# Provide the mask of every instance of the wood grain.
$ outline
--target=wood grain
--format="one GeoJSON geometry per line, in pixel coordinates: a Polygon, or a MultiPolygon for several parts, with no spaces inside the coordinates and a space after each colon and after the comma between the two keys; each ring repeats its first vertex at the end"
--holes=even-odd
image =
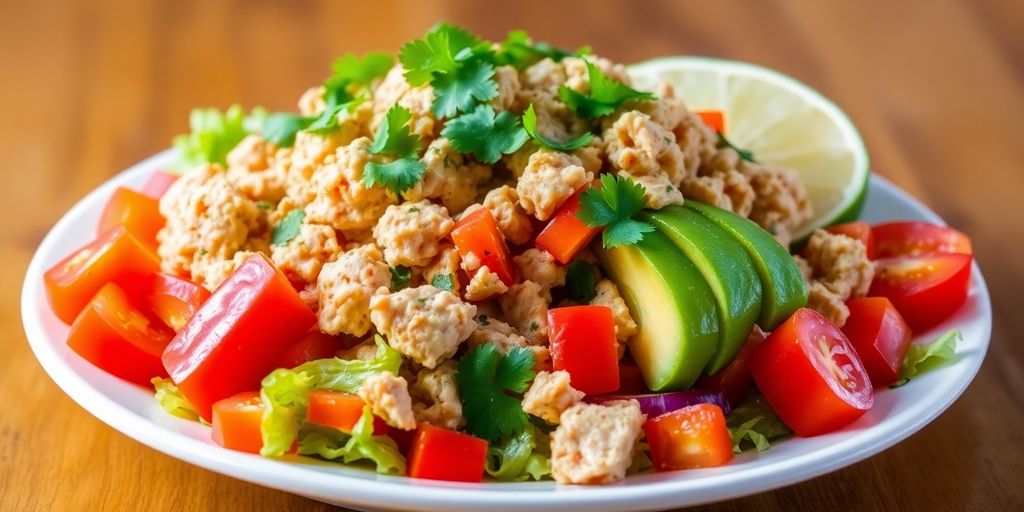
{"type": "Polygon", "coordinates": [[[522,26],[540,39],[567,46],[589,43],[600,54],[625,62],[661,55],[693,53],[746,60],[779,69],[822,91],[849,112],[866,139],[875,169],[913,193],[972,236],[995,302],[995,327],[989,356],[975,383],[949,411],[919,433],[882,454],[838,472],[796,486],[709,507],[715,510],[1005,510],[1024,509],[1024,343],[1024,317],[1016,311],[1024,284],[1021,193],[1024,180],[1024,4],[1013,0],[909,2],[700,2],[522,1],[502,3],[434,0],[415,2],[99,1],[0,2],[0,155],[6,195],[0,250],[0,510],[325,510],[331,507],[206,472],[146,448],[95,420],[63,395],[32,358],[21,327],[18,302],[25,266],[45,231],[81,196],[116,172],[165,147],[173,135],[184,130],[190,107],[237,103],[289,108],[304,88],[321,80],[332,57],[346,51],[391,50],[440,19],[461,23],[491,38],[522,26]]]}

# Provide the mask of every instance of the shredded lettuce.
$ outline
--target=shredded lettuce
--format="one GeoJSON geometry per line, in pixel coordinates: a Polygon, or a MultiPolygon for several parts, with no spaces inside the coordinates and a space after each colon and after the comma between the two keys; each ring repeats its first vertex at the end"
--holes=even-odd
{"type": "Polygon", "coordinates": [[[329,460],[339,459],[346,464],[362,460],[374,461],[377,473],[405,474],[405,461],[394,440],[387,436],[373,436],[373,416],[368,405],[364,407],[363,412],[350,435],[335,429],[315,427],[304,433],[298,445],[297,453],[301,455],[316,455],[329,460]]]}
{"type": "Polygon", "coordinates": [[[752,446],[758,453],[769,449],[771,441],[787,436],[791,433],[790,429],[786,426],[760,394],[752,394],[738,406],[733,409],[727,420],[727,426],[733,442],[733,449],[735,453],[741,453],[752,446]]]}
{"type": "Polygon", "coordinates": [[[154,398],[163,409],[170,414],[185,419],[193,421],[198,421],[200,417],[197,411],[192,405],[180,392],[175,384],[170,380],[157,377],[151,380],[155,390],[154,398]]]}
{"type": "Polygon", "coordinates": [[[529,423],[524,430],[498,443],[493,443],[489,446],[486,470],[489,475],[498,480],[511,481],[539,480],[550,475],[551,467],[548,438],[533,425],[529,423]]]}
{"type": "Polygon", "coordinates": [[[649,444],[645,442],[640,442],[637,449],[634,451],[633,458],[629,467],[627,468],[626,473],[630,475],[646,472],[654,469],[653,461],[650,458],[648,454],[649,450],[649,444]]]}
{"type": "Polygon", "coordinates": [[[316,388],[352,393],[357,392],[359,387],[368,376],[380,372],[398,373],[402,357],[379,336],[376,336],[377,356],[371,360],[350,360],[331,358],[307,362],[293,369],[277,369],[262,380],[261,387],[261,398],[265,408],[261,424],[263,443],[261,454],[265,456],[278,456],[287,452],[295,441],[305,417],[309,393],[316,388]]]}
{"type": "Polygon", "coordinates": [[[962,339],[962,334],[959,329],[953,328],[936,339],[926,344],[911,344],[908,349],[901,368],[900,375],[901,379],[908,379],[928,370],[932,369],[956,358],[956,343],[962,339]]]}
{"type": "Polygon", "coordinates": [[[226,155],[247,135],[245,110],[239,105],[232,105],[223,113],[215,109],[193,109],[189,116],[190,133],[174,137],[173,144],[180,152],[178,169],[185,171],[203,163],[214,163],[226,166],[226,155]]]}

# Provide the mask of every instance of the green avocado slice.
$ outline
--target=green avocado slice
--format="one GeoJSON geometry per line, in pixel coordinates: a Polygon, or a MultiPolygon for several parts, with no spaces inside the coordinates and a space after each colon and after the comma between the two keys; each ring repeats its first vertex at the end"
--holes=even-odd
{"type": "Polygon", "coordinates": [[[649,388],[656,391],[685,389],[691,387],[717,349],[719,336],[718,318],[714,296],[694,264],[685,257],[667,237],[657,232],[645,233],[641,241],[633,245],[603,249],[598,241],[594,246],[604,270],[617,285],[638,326],[638,332],[629,342],[630,353],[638,365],[649,388]]]}
{"type": "Polygon", "coordinates": [[[727,232],[708,219],[691,210],[676,206],[664,208],[659,211],[641,213],[639,217],[654,225],[658,231],[667,236],[696,267],[709,286],[716,301],[719,321],[719,344],[706,369],[707,374],[717,373],[731,362],[747,340],[762,308],[762,283],[751,259],[742,245],[727,232]]]}
{"type": "Polygon", "coordinates": [[[694,201],[687,200],[683,207],[699,213],[716,224],[730,234],[745,248],[760,276],[764,295],[762,307],[756,324],[766,331],[773,330],[807,302],[807,289],[801,273],[786,248],[779,244],[769,233],[753,222],[728,211],[694,201]]]}

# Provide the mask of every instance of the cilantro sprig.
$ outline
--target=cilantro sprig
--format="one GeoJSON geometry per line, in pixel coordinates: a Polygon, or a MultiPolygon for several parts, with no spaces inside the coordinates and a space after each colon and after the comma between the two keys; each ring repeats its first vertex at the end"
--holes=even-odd
{"type": "Polygon", "coordinates": [[[653,231],[655,227],[645,222],[631,218],[645,206],[645,188],[628,177],[606,174],[601,177],[601,188],[592,187],[583,193],[577,217],[589,227],[603,227],[602,241],[605,248],[634,244],[642,240],[644,233],[653,231]]]}
{"type": "Polygon", "coordinates": [[[528,417],[521,407],[519,398],[512,396],[506,392],[523,393],[534,376],[534,355],[530,350],[522,347],[514,347],[503,356],[493,344],[482,344],[466,354],[458,363],[456,378],[468,432],[491,442],[522,432],[528,426],[528,417]]]}
{"type": "Polygon", "coordinates": [[[473,154],[478,161],[489,164],[495,163],[504,154],[515,152],[526,142],[528,135],[515,115],[505,111],[496,114],[490,105],[478,105],[475,110],[448,121],[442,131],[442,135],[450,140],[453,147],[460,152],[473,154]]]}
{"type": "Polygon", "coordinates": [[[508,33],[506,40],[499,44],[495,56],[495,60],[498,65],[511,65],[521,70],[545,58],[550,58],[557,62],[567,57],[574,56],[583,56],[591,53],[590,47],[586,46],[581,47],[575,51],[571,51],[556,47],[546,42],[540,42],[534,43],[528,34],[521,30],[513,30],[508,33]]]}
{"type": "Polygon", "coordinates": [[[564,152],[570,152],[585,146],[591,142],[594,136],[591,132],[584,133],[578,137],[565,142],[558,142],[545,137],[537,131],[537,117],[532,102],[522,116],[522,124],[527,134],[541,145],[554,150],[564,152]]]}
{"type": "Polygon", "coordinates": [[[366,164],[362,179],[367,187],[379,185],[397,194],[405,191],[416,185],[422,177],[426,165],[417,159],[421,143],[419,136],[411,131],[409,124],[411,120],[410,110],[396,104],[389,110],[374,136],[369,152],[376,155],[386,155],[396,158],[392,161],[387,163],[370,162],[366,164]]]}
{"type": "Polygon", "coordinates": [[[721,132],[717,132],[718,141],[716,146],[720,149],[725,148],[730,148],[737,152],[741,159],[752,163],[756,162],[752,151],[740,148],[733,143],[728,139],[721,132]]]}
{"type": "Polygon", "coordinates": [[[587,67],[590,89],[589,93],[584,94],[569,88],[564,85],[560,86],[558,92],[560,99],[581,119],[593,119],[613,113],[623,103],[630,100],[656,99],[655,95],[633,89],[607,76],[594,63],[584,60],[587,67]]]}
{"type": "Polygon", "coordinates": [[[437,117],[455,117],[458,113],[469,111],[478,104],[492,99],[497,96],[497,85],[494,79],[494,54],[489,44],[462,28],[442,23],[429,30],[424,38],[406,43],[399,51],[399,61],[405,69],[405,78],[410,85],[417,86],[429,83],[434,88],[434,100],[431,110],[437,117]]]}

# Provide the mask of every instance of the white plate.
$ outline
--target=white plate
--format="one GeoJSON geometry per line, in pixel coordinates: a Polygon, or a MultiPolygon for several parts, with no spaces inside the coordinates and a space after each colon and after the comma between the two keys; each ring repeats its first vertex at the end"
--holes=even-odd
{"type": "MultiPolygon", "coordinates": [[[[122,185],[140,187],[152,170],[167,168],[173,154],[165,151],[121,173],[88,195],[59,221],[40,245],[28,269],[22,295],[22,318],[32,349],[45,370],[70,397],[96,417],[130,437],[171,456],[238,479],[340,505],[373,510],[444,510],[448,511],[523,510],[581,510],[594,511],[660,509],[706,503],[765,491],[819,476],[854,463],[890,447],[922,428],[946,409],[961,395],[978,371],[987,350],[991,328],[990,300],[980,270],[975,266],[969,301],[952,319],[918,339],[927,340],[953,326],[959,327],[964,335],[955,363],[924,375],[897,390],[882,390],[877,394],[874,409],[842,431],[813,438],[795,438],[778,443],[765,453],[741,455],[726,467],[634,476],[619,484],[599,487],[558,486],[551,482],[462,484],[435,482],[380,475],[361,469],[303,460],[283,462],[223,449],[210,442],[208,428],[165,414],[147,391],[101,372],[69,350],[64,343],[68,329],[47,308],[41,274],[66,254],[92,240],[100,210],[115,187],[122,185]]],[[[941,222],[938,216],[887,181],[875,175],[871,183],[864,219],[870,222],[892,219],[919,219],[941,222]]]]}

